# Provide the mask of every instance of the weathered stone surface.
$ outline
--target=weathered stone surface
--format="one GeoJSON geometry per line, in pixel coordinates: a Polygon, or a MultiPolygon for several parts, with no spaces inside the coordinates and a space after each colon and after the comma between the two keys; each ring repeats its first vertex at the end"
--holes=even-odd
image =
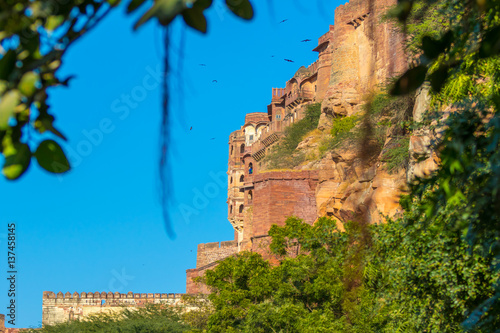
{"type": "Polygon", "coordinates": [[[415,102],[413,110],[413,120],[416,122],[420,122],[423,120],[423,116],[425,112],[426,112],[429,105],[430,100],[430,96],[429,92],[430,86],[426,85],[423,85],[422,87],[418,89],[415,100],[415,102]]]}

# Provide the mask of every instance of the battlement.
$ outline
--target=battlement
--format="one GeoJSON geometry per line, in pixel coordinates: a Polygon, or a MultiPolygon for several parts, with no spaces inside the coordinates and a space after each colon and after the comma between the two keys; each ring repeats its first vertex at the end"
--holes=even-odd
{"type": "Polygon", "coordinates": [[[221,260],[237,252],[237,241],[227,241],[206,243],[198,244],[197,257],[197,263],[196,268],[198,269],[203,267],[211,263],[216,261],[221,260]]]}
{"type": "Polygon", "coordinates": [[[255,113],[250,113],[246,114],[245,119],[245,124],[252,123],[264,122],[268,122],[269,121],[268,114],[263,112],[253,112],[255,113]]]}
{"type": "Polygon", "coordinates": [[[182,296],[186,294],[174,293],[136,293],[130,292],[126,293],[112,292],[75,292],[72,294],[68,292],[65,293],[59,292],[57,294],[51,291],[43,291],[43,298],[42,325],[52,325],[73,320],[77,320],[82,319],[92,314],[105,312],[110,313],[118,313],[127,308],[134,308],[143,307],[149,304],[162,304],[168,306],[178,306],[182,304],[182,296]]]}
{"type": "Polygon", "coordinates": [[[59,300],[64,299],[68,300],[85,299],[150,299],[168,299],[172,300],[175,299],[179,299],[185,294],[175,293],[136,293],[130,292],[126,293],[112,292],[88,292],[90,293],[83,292],[79,293],[75,292],[72,294],[68,292],[64,294],[61,292],[55,293],[51,291],[43,291],[43,299],[57,299],[59,300]]]}

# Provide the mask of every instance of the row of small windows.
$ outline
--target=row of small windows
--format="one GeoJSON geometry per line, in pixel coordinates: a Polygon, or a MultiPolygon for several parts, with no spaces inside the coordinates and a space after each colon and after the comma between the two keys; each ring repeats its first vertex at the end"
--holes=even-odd
{"type": "MultiPolygon", "coordinates": [[[[242,203],[239,207],[239,213],[242,213],[244,208],[244,206],[242,203]]],[[[230,212],[232,215],[233,211],[233,205],[231,205],[230,208],[230,212]]]]}
{"type": "MultiPolygon", "coordinates": [[[[244,182],[244,175],[241,175],[239,180],[241,184],[242,183],[244,182]]],[[[231,177],[230,180],[230,184],[234,183],[233,182],[233,177],[231,177]]]]}
{"type": "MultiPolygon", "coordinates": [[[[251,189],[248,193],[247,197],[249,201],[252,201],[253,197],[253,193],[251,189]]],[[[244,208],[244,205],[242,204],[240,205],[239,206],[239,213],[242,213],[244,208]]],[[[230,214],[234,213],[233,212],[233,205],[230,205],[229,210],[230,210],[230,214]]]]}
{"type": "MultiPolygon", "coordinates": [[[[240,147],[240,153],[244,153],[245,149],[245,144],[242,144],[240,147]]],[[[231,150],[230,154],[233,155],[234,151],[234,147],[235,146],[231,145],[231,150]]],[[[252,135],[250,139],[251,141],[253,140],[253,136],[252,135]]]]}

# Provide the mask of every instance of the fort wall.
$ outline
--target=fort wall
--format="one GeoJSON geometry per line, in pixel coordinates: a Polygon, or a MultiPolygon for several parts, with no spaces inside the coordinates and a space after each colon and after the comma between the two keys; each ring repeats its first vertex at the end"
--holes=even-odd
{"type": "Polygon", "coordinates": [[[42,325],[52,325],[73,320],[82,319],[90,314],[103,313],[117,313],[123,311],[124,308],[131,308],[143,307],[147,304],[164,304],[172,306],[178,306],[181,302],[181,297],[185,294],[163,293],[134,293],[130,292],[126,293],[99,292],[65,293],[60,292],[56,294],[54,292],[44,291],[43,296],[42,325]]]}

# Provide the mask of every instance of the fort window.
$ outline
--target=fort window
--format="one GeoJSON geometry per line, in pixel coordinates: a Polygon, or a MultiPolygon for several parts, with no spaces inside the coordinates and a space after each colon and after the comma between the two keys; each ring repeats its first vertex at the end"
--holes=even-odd
{"type": "Polygon", "coordinates": [[[234,183],[233,182],[233,177],[231,177],[230,180],[230,184],[234,183]]]}
{"type": "Polygon", "coordinates": [[[279,115],[276,115],[276,120],[281,120],[281,115],[277,114],[279,115]]]}
{"type": "Polygon", "coordinates": [[[230,214],[234,213],[233,212],[233,207],[234,206],[230,205],[230,214]]]}
{"type": "Polygon", "coordinates": [[[239,213],[242,213],[243,211],[244,206],[242,203],[239,207],[239,213]]]}
{"type": "Polygon", "coordinates": [[[231,145],[231,150],[230,154],[233,155],[234,145],[231,145]]]}
{"type": "Polygon", "coordinates": [[[253,195],[252,191],[251,189],[248,193],[248,201],[252,201],[253,195]]]}
{"type": "Polygon", "coordinates": [[[241,175],[240,178],[240,182],[243,183],[244,181],[244,175],[241,175]]]}
{"type": "Polygon", "coordinates": [[[252,135],[249,136],[249,141],[252,142],[253,142],[253,140],[254,136],[252,135]]]}
{"type": "Polygon", "coordinates": [[[240,153],[244,153],[245,149],[245,145],[243,143],[240,147],[240,153]]]}
{"type": "Polygon", "coordinates": [[[248,169],[248,173],[251,174],[253,173],[253,164],[251,163],[249,163],[248,169]]]}

